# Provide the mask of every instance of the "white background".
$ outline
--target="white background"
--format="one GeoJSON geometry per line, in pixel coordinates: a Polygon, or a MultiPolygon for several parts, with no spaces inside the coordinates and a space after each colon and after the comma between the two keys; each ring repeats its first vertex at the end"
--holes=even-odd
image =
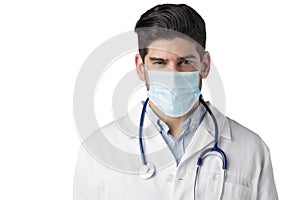
{"type": "MultiPolygon", "coordinates": [[[[152,6],[166,1],[120,1],[108,0],[105,4],[98,1],[1,1],[0,6],[0,131],[0,199],[40,199],[47,200],[72,198],[72,182],[80,140],[77,134],[72,112],[73,90],[77,75],[85,59],[98,45],[115,35],[132,29],[141,14],[152,6]]],[[[295,199],[298,195],[300,173],[299,172],[299,101],[299,54],[300,36],[299,21],[300,15],[297,1],[268,1],[254,0],[245,2],[236,0],[218,1],[201,1],[188,1],[205,19],[207,26],[207,47],[222,78],[226,96],[226,114],[259,134],[271,150],[275,178],[280,199],[295,199]]],[[[171,1],[176,4],[184,1],[171,1]]]]}

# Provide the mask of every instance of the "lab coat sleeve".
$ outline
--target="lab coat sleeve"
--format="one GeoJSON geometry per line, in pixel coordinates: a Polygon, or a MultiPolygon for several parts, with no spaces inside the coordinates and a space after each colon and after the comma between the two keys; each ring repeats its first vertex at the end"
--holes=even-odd
{"type": "Polygon", "coordinates": [[[261,172],[259,181],[258,186],[258,200],[278,200],[278,197],[274,179],[273,172],[270,155],[270,154],[269,150],[266,154],[265,160],[263,164],[263,167],[261,172]]]}
{"type": "Polygon", "coordinates": [[[75,171],[73,189],[73,200],[97,200],[101,199],[99,195],[99,182],[96,177],[97,177],[97,167],[99,164],[87,151],[82,145],[79,152],[78,156],[77,165],[75,171]]]}

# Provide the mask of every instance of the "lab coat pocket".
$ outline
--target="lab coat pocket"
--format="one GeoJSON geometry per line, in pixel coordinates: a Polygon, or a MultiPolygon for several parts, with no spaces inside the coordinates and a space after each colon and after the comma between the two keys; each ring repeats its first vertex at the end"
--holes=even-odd
{"type": "MultiPolygon", "coordinates": [[[[222,200],[250,200],[251,194],[251,189],[249,186],[240,184],[241,183],[235,183],[231,181],[226,180],[224,184],[224,188],[222,200]]],[[[222,180],[214,179],[213,178],[208,180],[208,183],[206,191],[206,196],[205,200],[215,200],[220,198],[220,196],[222,188],[222,184],[223,184],[222,180]]]]}

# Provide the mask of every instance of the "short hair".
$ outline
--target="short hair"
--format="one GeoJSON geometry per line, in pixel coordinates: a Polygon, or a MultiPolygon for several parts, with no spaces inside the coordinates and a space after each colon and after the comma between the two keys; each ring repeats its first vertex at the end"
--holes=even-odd
{"type": "Polygon", "coordinates": [[[204,52],[206,44],[206,33],[205,22],[201,16],[192,8],[184,4],[161,4],[163,5],[158,5],[150,9],[143,14],[137,22],[134,30],[137,33],[138,37],[139,52],[141,56],[143,61],[148,52],[147,47],[154,41],[158,39],[172,39],[176,37],[182,37],[187,39],[191,39],[197,42],[199,47],[197,49],[201,59],[202,59],[204,52]]]}

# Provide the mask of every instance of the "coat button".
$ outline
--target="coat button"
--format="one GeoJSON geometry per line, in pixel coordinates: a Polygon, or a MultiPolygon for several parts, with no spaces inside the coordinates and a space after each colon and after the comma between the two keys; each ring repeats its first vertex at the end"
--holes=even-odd
{"type": "Polygon", "coordinates": [[[170,182],[173,180],[173,175],[172,174],[168,174],[166,179],[169,183],[170,182]]]}

